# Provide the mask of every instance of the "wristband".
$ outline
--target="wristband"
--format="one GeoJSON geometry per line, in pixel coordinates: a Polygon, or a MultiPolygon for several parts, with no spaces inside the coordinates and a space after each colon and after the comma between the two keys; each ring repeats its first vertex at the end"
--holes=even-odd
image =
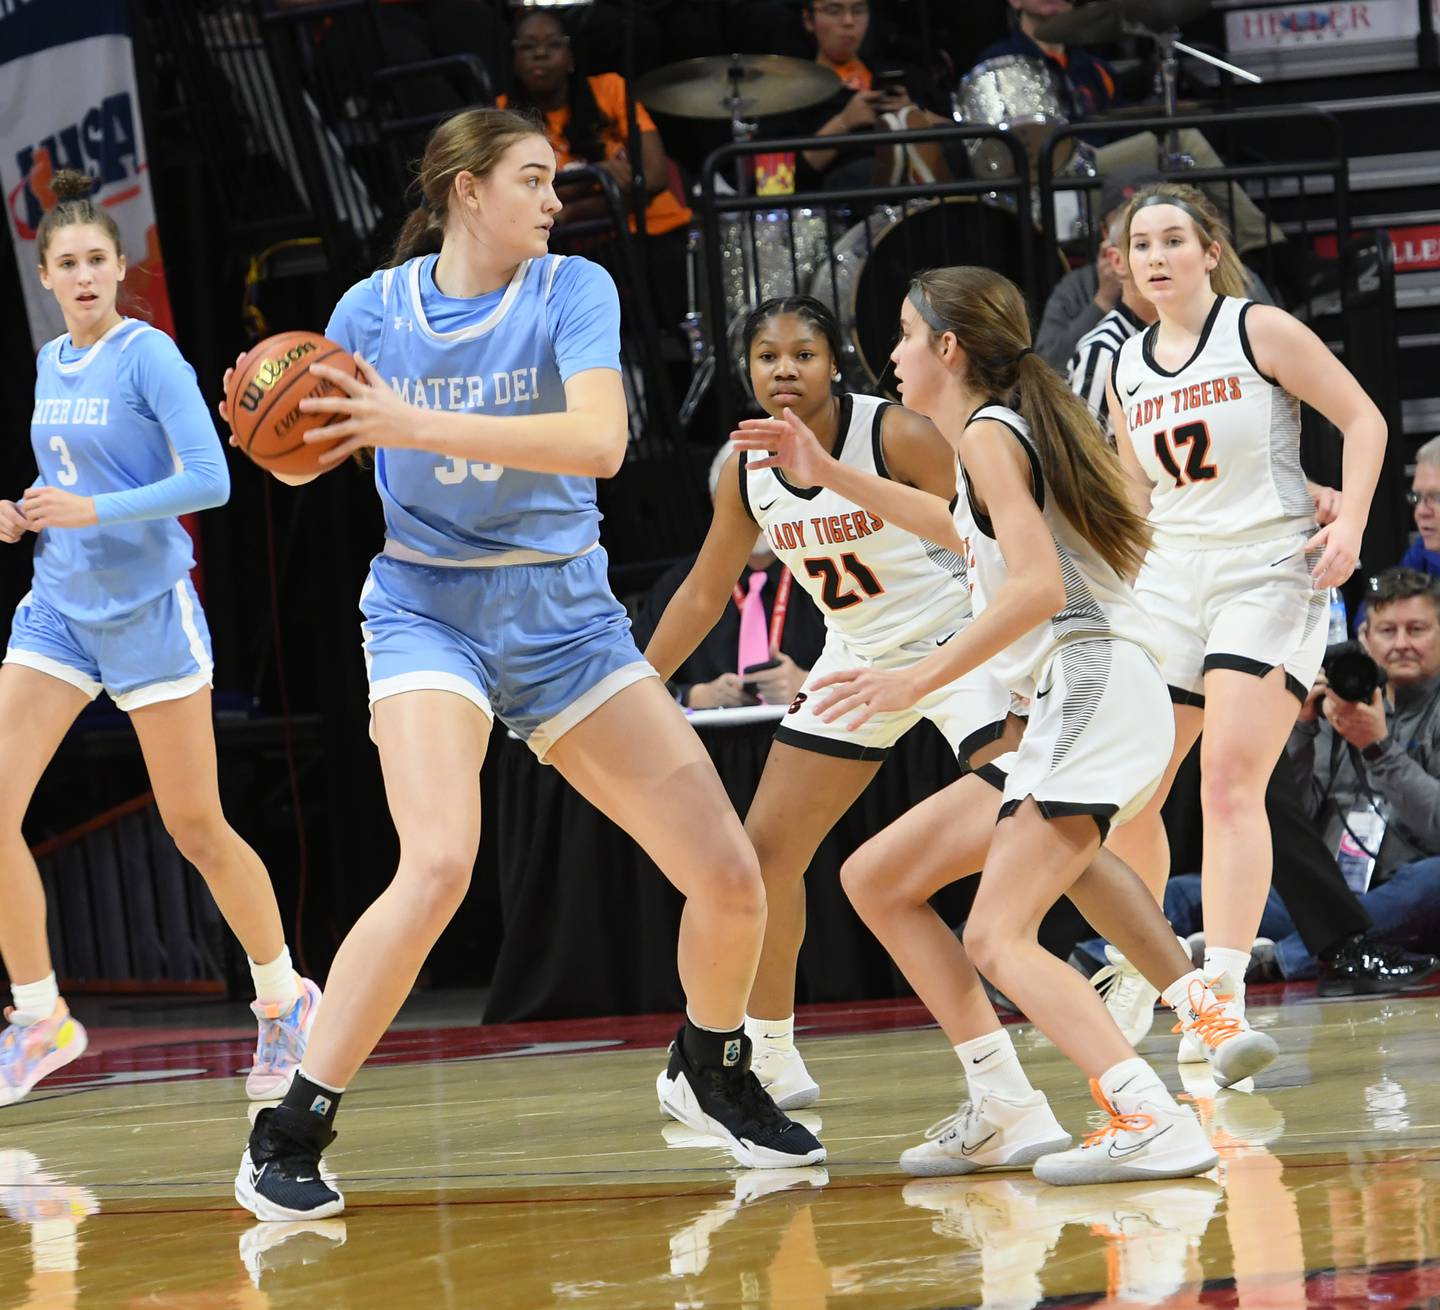
{"type": "Polygon", "coordinates": [[[1361,749],[1360,754],[1364,761],[1372,763],[1377,761],[1388,751],[1389,739],[1385,738],[1372,743],[1361,749]]]}

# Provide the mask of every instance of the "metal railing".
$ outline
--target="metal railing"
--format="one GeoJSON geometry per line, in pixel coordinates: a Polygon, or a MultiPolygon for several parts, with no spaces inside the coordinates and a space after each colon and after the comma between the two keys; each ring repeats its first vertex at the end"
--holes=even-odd
{"type": "Polygon", "coordinates": [[[807,294],[831,304],[846,336],[841,370],[852,389],[882,389],[900,304],[910,277],[919,269],[964,261],[987,264],[1013,277],[1030,300],[1036,295],[1036,239],[1029,166],[1024,148],[1015,135],[990,126],[938,126],[883,134],[863,133],[726,144],[709,155],[701,173],[700,242],[692,272],[692,316],[700,338],[697,387],[714,386],[717,394],[717,442],[730,430],[748,391],[748,376],[739,337],[745,316],[760,302],[775,296],[807,294]],[[716,183],[736,166],[748,176],[755,156],[810,151],[845,151],[928,144],[968,145],[991,142],[1013,170],[1006,176],[852,187],[782,195],[723,194],[716,183]]]}

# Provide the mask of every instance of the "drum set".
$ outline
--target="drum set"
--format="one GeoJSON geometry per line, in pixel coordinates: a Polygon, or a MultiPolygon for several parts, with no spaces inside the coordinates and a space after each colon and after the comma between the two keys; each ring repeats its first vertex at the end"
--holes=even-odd
{"type": "MultiPolygon", "coordinates": [[[[1016,220],[1011,194],[997,192],[979,196],[924,198],[857,211],[853,204],[748,210],[719,217],[720,313],[705,314],[710,288],[702,234],[692,230],[689,244],[687,329],[696,367],[680,418],[687,424],[723,359],[744,391],[748,378],[741,338],[745,319],[758,303],[776,296],[810,295],[832,306],[841,322],[845,339],[844,382],[851,389],[883,392],[896,311],[915,269],[957,262],[981,263],[1015,276],[1022,264],[1027,227],[1016,220]],[[707,323],[724,323],[723,341],[711,340],[707,323]]],[[[802,110],[828,99],[841,88],[832,72],[815,64],[774,55],[697,58],[657,70],[637,82],[635,96],[650,109],[678,116],[729,121],[736,142],[753,137],[756,117],[802,110]]],[[[989,125],[1017,135],[1031,160],[1038,160],[1052,132],[1070,123],[1070,92],[1052,63],[1042,59],[1010,55],[983,61],[964,76],[950,97],[956,123],[989,125]]],[[[1157,85],[1166,115],[1176,113],[1178,51],[1214,63],[1244,78],[1259,79],[1179,40],[1179,28],[1211,9],[1212,0],[1098,0],[1046,21],[1037,32],[1043,42],[1101,45],[1129,35],[1149,37],[1157,49],[1157,85]]],[[[982,181],[1013,176],[1014,159],[999,141],[987,138],[965,142],[974,176],[982,181]]],[[[1092,151],[1072,137],[1056,145],[1056,175],[1096,176],[1092,151]]],[[[1068,190],[1075,212],[1060,216],[1056,231],[1090,242],[1077,191],[1068,190]]],[[[1165,166],[1185,166],[1172,133],[1165,166]]]]}

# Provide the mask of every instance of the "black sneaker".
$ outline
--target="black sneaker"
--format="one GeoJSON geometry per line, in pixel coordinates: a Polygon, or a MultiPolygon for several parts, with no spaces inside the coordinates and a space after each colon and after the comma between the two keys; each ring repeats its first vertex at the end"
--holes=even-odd
{"type": "Polygon", "coordinates": [[[1361,934],[1354,934],[1317,959],[1317,991],[1320,996],[1374,995],[1400,992],[1418,987],[1432,979],[1440,965],[1435,956],[1410,952],[1395,946],[1369,940],[1361,934]]]}
{"type": "Polygon", "coordinates": [[[345,1199],[321,1168],[321,1153],[336,1137],[319,1117],[281,1107],[263,1109],[258,1114],[235,1181],[234,1195],[238,1203],[262,1221],[290,1221],[325,1218],[342,1213],[345,1199]]]}
{"type": "Polygon", "coordinates": [[[740,1062],[730,1067],[701,1068],[691,1063],[684,1051],[680,1033],[670,1047],[667,1067],[656,1081],[662,1110],[694,1130],[722,1139],[739,1165],[752,1168],[788,1168],[821,1164],[826,1158],[825,1148],[807,1128],[791,1120],[777,1107],[750,1070],[751,1041],[743,1036],[740,1062]]]}

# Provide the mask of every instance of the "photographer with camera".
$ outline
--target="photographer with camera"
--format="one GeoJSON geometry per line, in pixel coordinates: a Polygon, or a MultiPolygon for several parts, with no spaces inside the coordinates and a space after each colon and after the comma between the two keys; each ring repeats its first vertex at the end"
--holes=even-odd
{"type": "Polygon", "coordinates": [[[1375,936],[1432,949],[1440,942],[1440,697],[1440,580],[1411,569],[1390,569],[1371,582],[1365,640],[1330,646],[1321,672],[1300,713],[1287,748],[1300,773],[1312,779],[1306,805],[1374,922],[1375,936]]]}

